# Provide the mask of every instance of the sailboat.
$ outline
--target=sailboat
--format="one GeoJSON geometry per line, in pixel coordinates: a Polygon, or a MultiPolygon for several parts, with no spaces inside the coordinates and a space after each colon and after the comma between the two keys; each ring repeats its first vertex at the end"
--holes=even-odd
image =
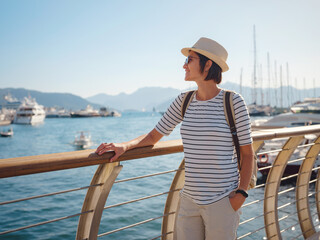
{"type": "MultiPolygon", "coordinates": [[[[257,102],[257,87],[256,89],[257,83],[257,64],[256,47],[256,43],[255,24],[253,27],[253,33],[254,53],[254,61],[253,82],[253,93],[252,91],[253,99],[253,103],[248,105],[248,111],[250,116],[267,116],[271,115],[272,111],[273,111],[271,106],[269,105],[264,105],[263,102],[263,98],[264,96],[262,91],[261,94],[261,105],[258,105],[257,102]]],[[[260,66],[260,73],[262,79],[262,66],[260,66]]]]}

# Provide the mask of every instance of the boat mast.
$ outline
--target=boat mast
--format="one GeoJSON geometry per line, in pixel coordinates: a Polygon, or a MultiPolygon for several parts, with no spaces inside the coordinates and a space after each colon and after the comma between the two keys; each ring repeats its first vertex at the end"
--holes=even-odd
{"type": "Polygon", "coordinates": [[[282,65],[280,65],[280,92],[281,90],[280,95],[280,104],[282,110],[283,107],[283,90],[282,75],[282,65]]]}
{"type": "Polygon", "coordinates": [[[316,91],[315,78],[313,80],[313,86],[314,94],[313,92],[314,98],[318,97],[316,95],[316,91]]]}
{"type": "Polygon", "coordinates": [[[277,63],[275,60],[275,80],[274,84],[275,98],[275,104],[276,102],[275,106],[278,107],[278,101],[277,86],[277,63]]]}
{"type": "Polygon", "coordinates": [[[243,68],[241,68],[240,79],[240,94],[243,95],[242,90],[242,80],[243,68]]]}
{"type": "Polygon", "coordinates": [[[296,91],[295,90],[296,93],[296,97],[299,99],[294,101],[300,101],[300,92],[298,88],[298,81],[296,77],[295,80],[295,85],[296,91]]]}
{"type": "Polygon", "coordinates": [[[303,82],[303,97],[302,101],[305,100],[303,99],[307,97],[306,92],[306,80],[304,77],[303,82]]]}
{"type": "Polygon", "coordinates": [[[287,96],[288,106],[292,105],[291,104],[290,98],[292,94],[290,91],[290,86],[289,71],[289,66],[287,61],[286,65],[287,75],[287,96]]]}
{"type": "Polygon", "coordinates": [[[253,27],[253,37],[254,53],[254,64],[253,81],[253,103],[257,104],[256,103],[257,99],[256,87],[257,81],[256,64],[257,66],[256,48],[256,39],[255,28],[255,24],[253,27]]]}
{"type": "Polygon", "coordinates": [[[282,65],[280,65],[280,107],[283,108],[283,91],[282,86],[283,88],[282,83],[282,65]]]}
{"type": "Polygon", "coordinates": [[[263,84],[263,75],[262,68],[262,64],[260,64],[259,73],[259,77],[261,85],[260,84],[261,90],[261,105],[264,105],[264,99],[263,84]]]}
{"type": "Polygon", "coordinates": [[[271,106],[271,102],[270,91],[271,87],[270,82],[270,60],[269,51],[267,54],[267,58],[268,74],[268,84],[267,99],[267,104],[271,106]]]}

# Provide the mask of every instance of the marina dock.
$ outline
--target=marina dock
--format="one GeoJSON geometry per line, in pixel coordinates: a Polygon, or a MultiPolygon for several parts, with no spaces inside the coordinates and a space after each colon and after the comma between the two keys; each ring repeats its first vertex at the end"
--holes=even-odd
{"type": "MultiPolygon", "coordinates": [[[[169,169],[165,171],[148,173],[138,176],[126,176],[120,180],[117,176],[127,168],[134,168],[138,166],[141,159],[146,158],[152,162],[155,157],[169,158],[174,154],[181,153],[183,149],[182,140],[172,140],[168,141],[162,141],[153,146],[134,149],[127,152],[119,158],[117,162],[110,163],[109,159],[113,156],[112,152],[99,156],[95,154],[93,149],[78,151],[3,159],[0,159],[0,179],[16,178],[20,176],[36,176],[40,173],[53,172],[70,169],[96,166],[96,170],[87,186],[69,189],[61,185],[61,191],[48,193],[40,195],[31,194],[20,199],[10,199],[0,203],[0,207],[15,207],[14,203],[23,202],[28,206],[34,200],[41,201],[41,199],[64,195],[71,192],[86,191],[84,201],[74,201],[83,205],[81,211],[69,215],[50,218],[49,212],[46,221],[42,221],[26,224],[20,219],[24,217],[17,214],[14,224],[1,231],[0,238],[9,239],[19,232],[40,228],[47,233],[51,231],[51,223],[69,220],[75,225],[76,239],[132,239],[129,230],[137,227],[142,239],[173,239],[175,216],[179,198],[179,191],[183,188],[184,178],[184,162],[176,169],[169,169]],[[166,191],[155,193],[144,192],[142,197],[127,199],[121,199],[121,192],[130,187],[133,181],[158,177],[164,178],[171,176],[171,184],[166,191]],[[138,207],[132,207],[126,216],[122,226],[116,226],[110,230],[113,226],[112,218],[117,218],[117,208],[159,197],[164,197],[162,204],[162,215],[154,216],[140,208],[143,204],[138,207]],[[161,231],[154,230],[154,237],[144,237],[143,227],[153,221],[161,221],[161,231]],[[139,214],[139,221],[132,223],[124,224],[139,214]],[[126,185],[115,192],[112,190],[119,184],[126,185]],[[112,236],[118,234],[116,238],[112,236]]],[[[253,132],[254,149],[258,157],[271,152],[276,152],[276,157],[272,165],[264,167],[270,169],[264,181],[259,180],[257,186],[249,191],[249,197],[242,208],[242,216],[238,231],[238,239],[319,239],[320,195],[320,166],[315,164],[320,152],[320,125],[262,130],[253,132]],[[262,148],[267,141],[286,138],[282,147],[266,152],[262,148]],[[283,173],[288,165],[299,162],[300,166],[299,171],[292,175],[284,177],[283,173]],[[305,156],[296,159],[291,159],[296,151],[302,152],[306,147],[305,156]],[[305,135],[312,135],[316,136],[312,142],[305,142],[305,135]],[[291,194],[292,198],[288,198],[285,194],[291,194]],[[289,180],[291,184],[284,184],[289,180]],[[264,196],[262,199],[256,196],[264,196]]],[[[63,174],[65,184],[68,184],[68,174],[63,174]]],[[[153,162],[154,166],[160,162],[153,162]]],[[[4,224],[0,221],[0,226],[4,224]]]]}

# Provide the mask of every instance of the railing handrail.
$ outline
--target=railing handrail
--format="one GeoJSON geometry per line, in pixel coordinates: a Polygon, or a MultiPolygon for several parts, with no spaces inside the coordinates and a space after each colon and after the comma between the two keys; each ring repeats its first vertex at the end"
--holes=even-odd
{"type": "MultiPolygon", "coordinates": [[[[4,159],[0,159],[0,178],[4,178],[24,175],[54,171],[97,165],[109,162],[109,159],[115,154],[111,151],[100,156],[94,153],[94,149],[89,149],[87,150],[48,154],[4,159]]],[[[124,161],[148,157],[163,155],[181,152],[183,151],[181,140],[171,140],[169,141],[161,141],[155,145],[133,149],[128,151],[120,157],[117,161],[124,161]]]]}
{"type": "MultiPolygon", "coordinates": [[[[101,164],[108,162],[113,155],[113,152],[107,153],[101,156],[95,155],[93,149],[69,152],[48,154],[41,155],[20,157],[4,159],[0,159],[0,178],[5,178],[24,175],[54,171],[83,167],[101,164]]],[[[168,141],[159,141],[156,145],[133,149],[128,151],[121,156],[117,161],[126,161],[141,158],[157,156],[182,152],[183,148],[181,140],[170,140],[168,141]]],[[[268,140],[276,138],[281,138],[302,135],[318,133],[320,132],[320,125],[314,125],[312,126],[308,126],[288,128],[278,129],[259,130],[252,133],[253,140],[255,141],[268,140]]]]}

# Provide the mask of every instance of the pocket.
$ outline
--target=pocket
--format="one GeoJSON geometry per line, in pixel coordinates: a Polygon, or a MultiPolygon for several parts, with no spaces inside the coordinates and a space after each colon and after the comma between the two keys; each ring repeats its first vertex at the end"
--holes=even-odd
{"type": "Polygon", "coordinates": [[[231,198],[227,197],[227,201],[229,206],[233,212],[237,212],[238,211],[234,209],[230,201],[230,199],[231,198]]]}

